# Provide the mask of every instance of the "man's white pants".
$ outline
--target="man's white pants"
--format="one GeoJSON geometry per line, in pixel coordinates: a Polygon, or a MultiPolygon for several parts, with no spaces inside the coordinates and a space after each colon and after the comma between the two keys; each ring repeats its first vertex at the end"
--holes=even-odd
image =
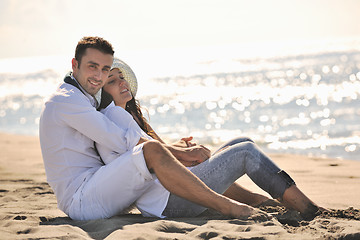
{"type": "Polygon", "coordinates": [[[76,220],[88,220],[104,218],[108,218],[113,216],[119,214],[134,203],[144,216],[153,216],[162,217],[162,213],[166,206],[169,196],[169,192],[160,184],[155,175],[150,173],[146,165],[142,149],[144,144],[140,144],[117,158],[110,163],[99,168],[91,177],[87,178],[74,195],[69,212],[69,217],[76,220]]]}

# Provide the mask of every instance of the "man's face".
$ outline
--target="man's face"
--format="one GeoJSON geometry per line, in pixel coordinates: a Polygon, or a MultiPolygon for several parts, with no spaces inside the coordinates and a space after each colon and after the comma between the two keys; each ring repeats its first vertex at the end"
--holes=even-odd
{"type": "Polygon", "coordinates": [[[106,54],[96,49],[92,48],[87,48],[80,62],[80,63],[75,59],[72,60],[72,64],[73,74],[76,79],[82,87],[86,92],[93,96],[103,87],[107,80],[111,67],[113,60],[113,56],[110,54],[106,54]]]}

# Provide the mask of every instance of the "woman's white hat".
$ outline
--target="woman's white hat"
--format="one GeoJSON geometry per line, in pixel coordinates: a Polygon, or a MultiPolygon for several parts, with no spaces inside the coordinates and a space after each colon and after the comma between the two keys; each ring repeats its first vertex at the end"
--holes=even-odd
{"type": "Polygon", "coordinates": [[[121,72],[126,81],[129,83],[130,89],[131,92],[134,97],[136,96],[138,86],[137,79],[134,73],[130,67],[124,62],[121,60],[117,58],[114,58],[113,63],[111,69],[118,68],[121,72]]]}

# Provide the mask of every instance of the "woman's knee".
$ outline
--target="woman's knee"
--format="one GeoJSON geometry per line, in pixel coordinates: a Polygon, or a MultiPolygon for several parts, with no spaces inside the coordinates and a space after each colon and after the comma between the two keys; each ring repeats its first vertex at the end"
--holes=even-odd
{"type": "Polygon", "coordinates": [[[241,142],[234,145],[234,147],[238,148],[239,150],[256,151],[257,151],[257,147],[255,143],[252,141],[243,141],[245,142],[241,142]]]}
{"type": "Polygon", "coordinates": [[[237,138],[237,139],[239,143],[244,142],[250,142],[255,143],[251,138],[247,137],[241,137],[237,138]]]}
{"type": "Polygon", "coordinates": [[[254,142],[251,138],[247,137],[238,137],[233,139],[226,145],[234,145],[239,143],[250,142],[254,143],[254,142]]]}

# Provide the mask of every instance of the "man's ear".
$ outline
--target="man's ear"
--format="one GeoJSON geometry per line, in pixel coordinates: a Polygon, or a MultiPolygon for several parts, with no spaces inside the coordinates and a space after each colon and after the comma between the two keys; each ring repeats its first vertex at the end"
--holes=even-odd
{"type": "Polygon", "coordinates": [[[75,70],[78,69],[79,65],[79,63],[74,57],[72,60],[72,67],[73,71],[77,71],[75,70]]]}

